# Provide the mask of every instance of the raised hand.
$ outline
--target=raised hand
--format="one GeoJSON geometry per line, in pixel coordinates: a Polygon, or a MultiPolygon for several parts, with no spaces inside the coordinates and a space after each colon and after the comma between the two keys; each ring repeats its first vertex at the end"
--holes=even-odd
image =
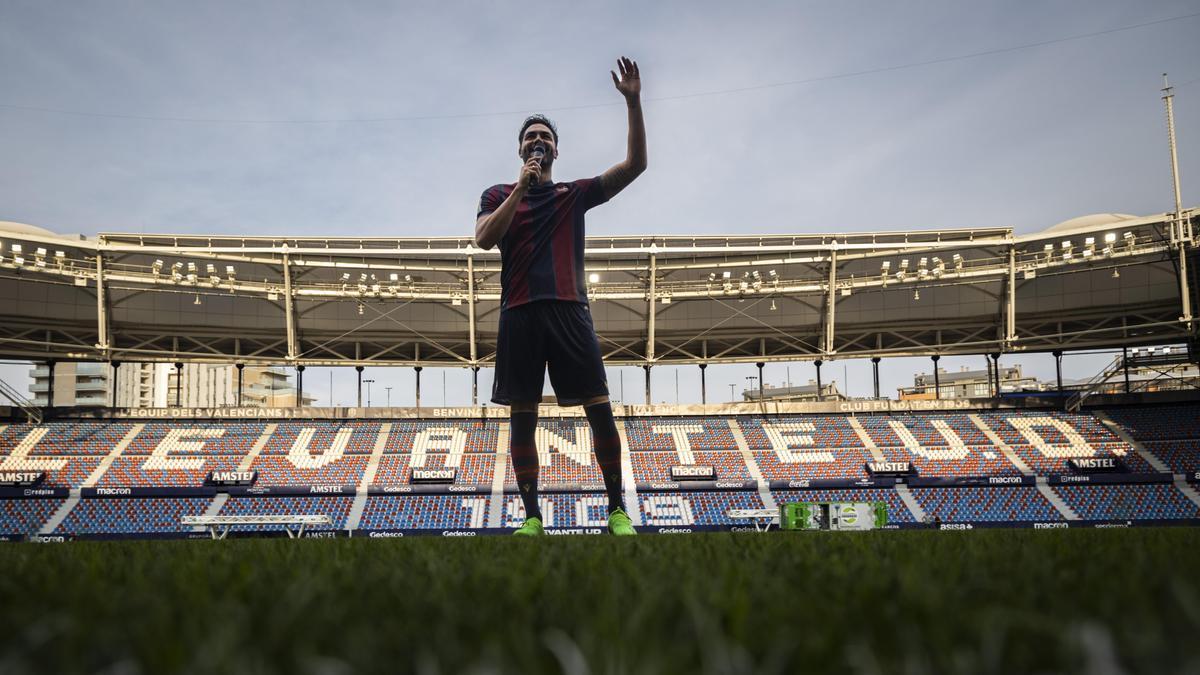
{"type": "Polygon", "coordinates": [[[636,62],[623,56],[617,61],[620,74],[620,78],[615,71],[610,71],[615,87],[629,101],[636,100],[640,95],[641,88],[640,73],[636,62]]]}

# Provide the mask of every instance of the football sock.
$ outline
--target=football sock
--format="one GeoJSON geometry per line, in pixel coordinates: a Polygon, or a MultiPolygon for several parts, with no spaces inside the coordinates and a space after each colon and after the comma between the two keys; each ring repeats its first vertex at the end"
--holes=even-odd
{"type": "Polygon", "coordinates": [[[535,437],[538,416],[536,412],[514,412],[510,416],[510,456],[521,498],[525,507],[526,517],[542,517],[539,504],[538,487],[539,465],[535,437]]]}
{"type": "Polygon", "coordinates": [[[621,444],[610,403],[606,402],[592,405],[584,408],[592,433],[595,453],[603,478],[608,498],[608,509],[610,513],[619,508],[625,508],[622,491],[621,444]]]}

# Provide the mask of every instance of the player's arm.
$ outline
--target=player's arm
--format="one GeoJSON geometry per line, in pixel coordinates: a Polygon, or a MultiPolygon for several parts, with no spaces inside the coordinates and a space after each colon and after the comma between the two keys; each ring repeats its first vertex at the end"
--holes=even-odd
{"type": "Polygon", "coordinates": [[[616,88],[625,98],[627,106],[628,126],[627,154],[626,159],[607,170],[599,177],[607,199],[613,197],[627,186],[647,168],[647,155],[644,124],[640,96],[640,74],[637,63],[623,56],[618,61],[620,76],[615,72],[610,71],[616,88]]]}
{"type": "Polygon", "coordinates": [[[512,223],[515,214],[531,183],[539,180],[541,167],[537,159],[530,158],[522,168],[514,189],[494,211],[482,215],[477,218],[475,237],[476,245],[485,250],[489,250],[504,237],[512,223]]]}

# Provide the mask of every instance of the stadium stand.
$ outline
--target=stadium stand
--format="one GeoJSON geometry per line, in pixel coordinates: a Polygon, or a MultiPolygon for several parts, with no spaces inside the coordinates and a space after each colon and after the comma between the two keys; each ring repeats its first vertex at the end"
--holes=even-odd
{"type": "MultiPolygon", "coordinates": [[[[233,497],[226,502],[217,515],[225,516],[234,515],[291,515],[295,514],[318,515],[328,515],[331,521],[330,526],[314,526],[310,529],[343,529],[353,501],[352,497],[320,496],[310,497],[233,497]]],[[[275,530],[283,532],[284,524],[252,524],[238,528],[259,531],[275,530]]]]}
{"type": "Polygon", "coordinates": [[[950,414],[865,416],[860,418],[862,425],[887,461],[908,462],[914,465],[919,475],[943,477],[960,476],[985,476],[1018,474],[1019,470],[990,442],[981,429],[964,414],[950,414]]]}
{"type": "Polygon", "coordinates": [[[492,482],[500,424],[494,421],[460,420],[413,421],[394,421],[373,482],[378,485],[401,484],[408,482],[413,467],[429,469],[458,468],[457,483],[487,485],[492,482]]]}
{"type": "Polygon", "coordinates": [[[1131,472],[1154,472],[1153,468],[1136,454],[1130,452],[1131,448],[1091,414],[1073,414],[1051,410],[994,413],[981,413],[980,417],[1036,474],[1067,473],[1067,458],[1112,457],[1120,459],[1131,472]]]}
{"type": "Polygon", "coordinates": [[[1186,498],[1173,484],[1128,484],[1124,485],[1075,485],[1055,486],[1055,490],[1081,518],[1102,520],[1107,519],[1129,520],[1156,519],[1183,519],[1200,517],[1200,507],[1186,498]]]}
{"type": "Polygon", "coordinates": [[[883,502],[887,505],[888,523],[914,523],[916,519],[895,490],[876,488],[854,488],[850,489],[784,490],[773,491],[774,497],[779,504],[794,502],[883,502]]]}
{"type": "Polygon", "coordinates": [[[429,529],[482,528],[485,524],[489,496],[448,494],[444,495],[377,496],[368,497],[359,528],[366,530],[410,529],[429,529]]]}
{"type": "Polygon", "coordinates": [[[939,518],[944,522],[966,522],[1062,521],[1062,517],[1054,507],[1035,487],[957,487],[953,488],[913,488],[911,492],[925,512],[928,519],[939,518]]]}
{"type": "Polygon", "coordinates": [[[1105,411],[1110,418],[1119,425],[1135,440],[1141,443],[1145,449],[1161,460],[1175,473],[1195,474],[1200,471],[1200,405],[1189,404],[1174,406],[1116,408],[1105,411]]]}
{"type": "Polygon", "coordinates": [[[0,534],[9,535],[17,534],[22,535],[29,535],[37,533],[48,520],[61,506],[65,499],[39,498],[37,499],[8,499],[0,500],[0,534]]]}
{"type": "Polygon", "coordinates": [[[181,525],[180,518],[185,515],[201,515],[210,503],[212,498],[194,498],[178,497],[166,498],[136,497],[132,498],[106,498],[84,499],[79,502],[55,531],[56,534],[136,534],[183,533],[191,531],[190,527],[181,525]]]}
{"type": "MultiPolygon", "coordinates": [[[[334,530],[348,527],[358,491],[362,512],[356,527],[365,530],[458,530],[518,523],[524,515],[517,495],[492,493],[499,458],[509,490],[515,481],[507,455],[496,455],[503,420],[393,420],[380,456],[374,456],[384,421],[299,421],[180,420],[138,422],[81,420],[11,425],[0,429],[0,470],[45,473],[41,487],[61,490],[23,499],[19,488],[5,488],[0,503],[0,535],[31,535],[61,516],[56,535],[111,536],[186,534],[194,531],[178,522],[182,515],[201,515],[221,505],[216,515],[329,514],[334,530]],[[201,487],[208,473],[248,467],[258,472],[256,487],[280,494],[202,496],[169,490],[201,487]],[[455,484],[475,486],[475,491],[396,494],[389,488],[410,483],[411,467],[458,469],[455,484]],[[133,494],[85,493],[67,514],[57,513],[66,503],[62,487],[130,488],[133,494]],[[310,487],[340,485],[341,495],[308,495],[310,487]],[[369,486],[362,484],[372,461],[378,461],[369,486]],[[139,489],[167,490],[141,497],[139,489]]],[[[908,524],[916,520],[898,490],[870,479],[863,465],[877,459],[913,463],[920,478],[953,479],[984,476],[1015,476],[1022,471],[1005,453],[1012,453],[1039,476],[1068,473],[1068,457],[1116,457],[1130,473],[1152,472],[1154,467],[1093,414],[1086,412],[983,410],[975,413],[949,412],[856,415],[810,415],[631,418],[624,421],[633,480],[642,487],[635,497],[643,525],[670,527],[729,527],[728,510],[765,508],[758,489],[717,489],[700,484],[663,492],[671,467],[686,464],[714,466],[718,480],[749,481],[755,473],[735,438],[739,429],[763,479],[777,483],[770,496],[776,501],[884,501],[891,523],[908,524]],[[834,486],[778,488],[780,482],[831,480],[834,486]],[[972,418],[977,417],[1005,446],[996,446],[972,418]],[[875,448],[868,449],[855,424],[875,448]]],[[[1100,483],[1043,486],[1044,493],[1031,485],[909,486],[910,494],[927,518],[953,522],[1006,523],[1061,522],[1065,516],[1045,496],[1057,494],[1082,520],[1200,520],[1196,492],[1185,484],[1123,482],[1119,472],[1100,483]]],[[[586,419],[541,419],[537,432],[543,485],[586,485],[584,493],[543,493],[548,528],[604,528],[606,507],[586,419]]],[[[1200,472],[1200,405],[1116,408],[1104,412],[1136,441],[1177,473],[1200,472]]]]}

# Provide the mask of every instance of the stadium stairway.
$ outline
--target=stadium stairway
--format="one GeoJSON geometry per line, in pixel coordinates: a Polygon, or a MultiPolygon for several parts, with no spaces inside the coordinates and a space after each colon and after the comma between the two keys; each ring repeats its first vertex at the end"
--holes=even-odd
{"type": "MultiPolygon", "coordinates": [[[[278,425],[274,424],[267,424],[258,438],[238,465],[237,470],[242,471],[250,471],[254,462],[270,440],[278,425]]],[[[222,492],[214,496],[213,500],[207,507],[202,515],[209,517],[219,515],[231,496],[227,493],[222,492]]],[[[194,526],[192,532],[202,533],[206,531],[205,526],[194,526]]]]}
{"type": "Polygon", "coordinates": [[[1151,466],[1157,471],[1164,473],[1171,473],[1171,469],[1155,455],[1144,447],[1140,442],[1133,438],[1130,434],[1103,411],[1097,409],[1091,413],[1108,429],[1128,445],[1151,466]]]}
{"type": "MultiPolygon", "coordinates": [[[[971,414],[967,416],[984,434],[993,445],[1000,450],[1003,455],[1026,476],[1034,475],[1035,473],[1025,461],[981,418],[976,414],[971,414]]],[[[1038,476],[1036,480],[1036,488],[1055,508],[1064,519],[1070,521],[1080,521],[1080,516],[1053,490],[1044,477],[1038,476]]]]}
{"type": "Polygon", "coordinates": [[[1190,500],[1198,506],[1200,506],[1200,493],[1180,475],[1176,475],[1174,482],[1174,485],[1190,500]]]}
{"type": "Polygon", "coordinates": [[[994,430],[989,427],[985,421],[976,414],[969,414],[968,417],[980,430],[991,443],[1024,475],[1034,475],[1034,472],[1025,461],[1019,457],[1005,441],[998,436],[994,430]]]}
{"type": "Polygon", "coordinates": [[[373,483],[393,425],[389,422],[382,424],[378,433],[374,447],[356,491],[356,495],[348,515],[345,528],[352,531],[358,529],[369,495],[369,487],[373,483]]]}
{"type": "Polygon", "coordinates": [[[622,478],[625,489],[625,502],[627,510],[633,525],[638,526],[642,525],[642,509],[637,507],[640,503],[637,493],[636,483],[625,422],[623,419],[616,422],[619,437],[625,451],[621,453],[622,471],[622,478]]]}
{"type": "Polygon", "coordinates": [[[101,461],[79,488],[71,488],[68,498],[58,510],[47,521],[41,530],[39,534],[51,534],[57,527],[63,523],[81,499],[81,489],[85,487],[94,487],[113,463],[117,459],[144,428],[145,424],[135,424],[110,451],[101,461]]]}
{"type": "Polygon", "coordinates": [[[764,477],[758,464],[751,451],[739,424],[735,419],[728,419],[728,423],[731,433],[740,452],[748,472],[753,480],[757,483],[759,496],[763,503],[763,508],[770,509],[778,508],[777,503],[770,491],[769,483],[764,477]]]}
{"type": "MultiPolygon", "coordinates": [[[[875,461],[884,463],[887,459],[878,447],[859,419],[854,416],[849,416],[848,422],[875,461]]],[[[905,484],[897,484],[894,488],[897,494],[909,510],[916,522],[925,522],[927,515],[924,509],[905,484]]]]}
{"type": "Polygon", "coordinates": [[[492,496],[487,519],[488,527],[499,528],[504,527],[504,503],[503,494],[506,472],[505,470],[509,463],[509,441],[510,437],[509,426],[501,423],[498,430],[495,465],[493,471],[492,496]]]}
{"type": "Polygon", "coordinates": [[[1177,489],[1196,505],[1200,507],[1200,493],[1190,484],[1186,480],[1184,474],[1174,473],[1169,466],[1128,433],[1122,426],[1114,421],[1105,411],[1096,410],[1091,413],[1108,429],[1126,443],[1151,466],[1157,471],[1164,473],[1173,473],[1173,483],[1177,489]]]}
{"type": "Polygon", "coordinates": [[[89,476],[80,486],[86,488],[95,487],[116,459],[121,456],[124,451],[141,432],[146,424],[135,424],[101,461],[89,476]]]}

